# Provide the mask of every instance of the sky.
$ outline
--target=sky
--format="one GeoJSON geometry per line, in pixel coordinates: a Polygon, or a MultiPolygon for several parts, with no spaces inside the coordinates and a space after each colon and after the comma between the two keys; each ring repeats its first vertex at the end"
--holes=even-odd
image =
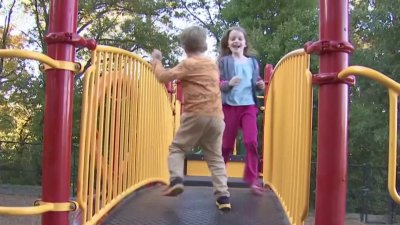
{"type": "MultiPolygon", "coordinates": [[[[16,5],[11,16],[11,22],[16,26],[14,30],[14,32],[25,32],[29,29],[27,28],[34,26],[34,22],[33,18],[30,18],[25,15],[21,7],[21,1],[16,1],[16,5]]],[[[3,2],[1,5],[0,12],[0,16],[1,26],[4,26],[5,22],[5,17],[8,16],[8,11],[12,2],[11,0],[3,0],[3,2]]]]}

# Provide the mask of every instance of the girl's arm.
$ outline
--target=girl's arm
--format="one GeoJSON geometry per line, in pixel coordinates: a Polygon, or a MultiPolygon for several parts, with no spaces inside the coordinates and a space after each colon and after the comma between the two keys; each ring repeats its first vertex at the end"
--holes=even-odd
{"type": "Polygon", "coordinates": [[[256,90],[257,92],[262,91],[265,89],[265,85],[264,81],[260,76],[260,72],[259,65],[258,61],[254,58],[253,57],[253,62],[255,66],[255,73],[257,74],[256,85],[256,90]]]}
{"type": "Polygon", "coordinates": [[[226,74],[227,71],[224,71],[224,58],[220,58],[218,62],[219,71],[220,75],[220,88],[222,92],[227,92],[231,90],[232,88],[229,84],[228,76],[226,74]]]}
{"type": "Polygon", "coordinates": [[[265,84],[264,80],[260,77],[258,77],[256,84],[256,91],[260,91],[260,92],[264,90],[265,88],[265,84]]]}

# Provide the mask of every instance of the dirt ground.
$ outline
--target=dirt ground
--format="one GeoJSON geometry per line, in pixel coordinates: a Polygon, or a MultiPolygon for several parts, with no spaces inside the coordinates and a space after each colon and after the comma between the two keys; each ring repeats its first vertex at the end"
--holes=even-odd
{"type": "MultiPolygon", "coordinates": [[[[41,192],[39,187],[15,186],[0,185],[0,206],[32,206],[34,201],[40,198],[40,192],[41,192]]],[[[41,216],[0,216],[0,225],[41,225],[41,216]]],[[[360,222],[357,214],[347,215],[346,225],[365,225],[365,223],[360,222]]],[[[314,225],[314,219],[313,215],[310,215],[305,222],[305,225],[314,225]]],[[[382,225],[382,223],[376,224],[368,223],[368,225],[382,225]]]]}
{"type": "MultiPolygon", "coordinates": [[[[0,194],[0,205],[3,206],[32,206],[34,201],[38,198],[33,196],[16,195],[4,194],[0,194]]],[[[41,223],[41,217],[39,216],[1,216],[0,214],[0,224],[3,225],[40,225],[41,223]]]]}
{"type": "MultiPolygon", "coordinates": [[[[36,186],[29,186],[7,185],[0,185],[0,206],[7,206],[12,207],[17,206],[33,206],[34,201],[41,198],[41,188],[36,186]]],[[[41,215],[29,216],[8,216],[0,215],[0,225],[41,225],[41,215]]],[[[74,212],[72,212],[70,217],[74,216],[74,212]]]]}
{"type": "MultiPolygon", "coordinates": [[[[360,222],[358,218],[354,218],[354,217],[352,214],[350,217],[349,215],[347,219],[346,217],[346,224],[344,225],[366,225],[366,223],[360,222]]],[[[305,225],[313,225],[315,224],[314,221],[315,218],[312,215],[308,217],[305,222],[305,225]]],[[[379,224],[373,223],[368,223],[368,225],[381,225],[384,223],[377,223],[379,224]]],[[[395,225],[397,224],[393,224],[391,225],[395,225]]]]}
{"type": "MultiPolygon", "coordinates": [[[[0,206],[10,206],[8,207],[16,206],[33,206],[34,201],[40,198],[41,191],[40,187],[32,186],[5,185],[0,185],[0,206]]],[[[41,216],[4,216],[0,215],[0,225],[41,225],[41,216]]]]}

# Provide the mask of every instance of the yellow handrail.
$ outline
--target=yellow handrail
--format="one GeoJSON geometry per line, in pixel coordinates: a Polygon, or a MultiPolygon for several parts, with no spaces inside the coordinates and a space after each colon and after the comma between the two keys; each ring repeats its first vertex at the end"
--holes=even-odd
{"type": "Polygon", "coordinates": [[[61,203],[52,203],[48,202],[36,201],[35,206],[25,207],[0,207],[0,214],[7,215],[34,215],[41,214],[46,212],[65,211],[73,211],[77,209],[79,205],[75,202],[61,203]]]}
{"type": "Polygon", "coordinates": [[[0,52],[0,58],[19,58],[36,60],[44,64],[45,69],[49,69],[47,67],[58,69],[70,70],[76,73],[81,72],[82,68],[82,66],[78,63],[66,61],[56,60],[42,53],[37,52],[33,51],[17,49],[1,49],[0,52]]]}
{"type": "Polygon", "coordinates": [[[378,82],[384,86],[388,89],[389,101],[389,144],[388,167],[388,190],[392,198],[396,203],[400,204],[400,197],[396,188],[396,180],[397,140],[397,112],[398,98],[400,91],[400,84],[383,74],[379,72],[369,68],[361,66],[352,66],[343,70],[338,74],[338,78],[344,79],[350,75],[358,75],[366,77],[374,80],[378,82]]]}
{"type": "Polygon", "coordinates": [[[338,74],[338,78],[343,80],[350,75],[358,75],[366,77],[374,80],[377,81],[387,88],[392,90],[398,93],[400,93],[400,84],[383,74],[375,70],[366,67],[360,66],[351,66],[349,67],[344,69],[338,74]]]}

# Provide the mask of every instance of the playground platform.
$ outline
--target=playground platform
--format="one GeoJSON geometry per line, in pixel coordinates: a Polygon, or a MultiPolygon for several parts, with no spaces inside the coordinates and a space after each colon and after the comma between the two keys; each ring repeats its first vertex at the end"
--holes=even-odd
{"type": "Polygon", "coordinates": [[[264,196],[255,196],[246,188],[230,188],[231,198],[232,210],[228,212],[221,212],[216,207],[212,187],[196,186],[185,186],[185,190],[182,195],[175,197],[162,196],[161,193],[165,186],[153,186],[139,191],[129,197],[111,211],[107,218],[100,223],[104,225],[117,225],[121,224],[140,225],[157,225],[161,224],[166,225],[193,225],[197,224],[212,225],[220,224],[241,225],[245,224],[254,225],[266,225],[270,224],[277,225],[290,225],[275,194],[271,191],[267,191],[264,196]]]}

